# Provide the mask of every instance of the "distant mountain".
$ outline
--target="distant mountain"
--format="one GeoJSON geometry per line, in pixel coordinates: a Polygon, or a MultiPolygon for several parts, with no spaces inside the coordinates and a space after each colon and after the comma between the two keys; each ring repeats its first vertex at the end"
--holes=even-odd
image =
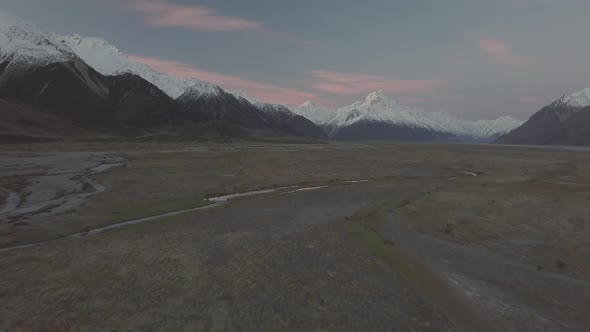
{"type": "Polygon", "coordinates": [[[310,101],[308,101],[298,106],[292,106],[288,108],[294,113],[307,118],[319,126],[324,126],[330,119],[334,114],[335,110],[325,107],[317,105],[310,101]]]}
{"type": "Polygon", "coordinates": [[[107,76],[118,75],[125,73],[131,73],[141,77],[159,88],[171,97],[175,99],[184,93],[190,87],[194,88],[197,84],[206,82],[191,78],[180,79],[157,71],[142,63],[137,62],[133,60],[126,54],[103,39],[99,38],[85,38],[78,35],[66,36],[54,34],[52,36],[59,42],[73,50],[75,54],[100,73],[107,76]]]}
{"type": "MultiPolygon", "coordinates": [[[[237,97],[217,86],[195,79],[179,79],[158,72],[143,64],[135,62],[114,46],[99,38],[85,38],[75,35],[69,37],[44,32],[32,24],[4,12],[0,12],[0,97],[6,101],[5,108],[14,103],[33,106],[33,110],[26,114],[36,114],[40,111],[50,112],[57,117],[77,128],[87,128],[96,133],[100,132],[126,136],[142,135],[151,132],[179,135],[249,136],[253,134],[321,137],[321,130],[312,123],[279,107],[257,107],[244,98],[237,97]]],[[[43,130],[14,123],[13,127],[21,131],[25,127],[46,134],[43,130]]],[[[10,123],[5,121],[2,128],[10,128],[10,123]]]]}
{"type": "Polygon", "coordinates": [[[316,106],[311,103],[306,103],[295,109],[296,113],[306,116],[324,129],[328,136],[335,139],[350,140],[361,140],[372,139],[412,141],[491,141],[496,137],[509,131],[520,125],[522,121],[505,116],[495,120],[470,121],[457,118],[445,112],[427,112],[400,105],[381,91],[374,91],[361,101],[334,111],[316,106]]]}
{"type": "Polygon", "coordinates": [[[502,116],[494,120],[481,120],[475,121],[475,124],[478,129],[478,136],[487,138],[491,141],[496,139],[501,136],[506,134],[522,125],[525,121],[518,120],[509,116],[502,116]]]}
{"type": "Polygon", "coordinates": [[[526,122],[521,126],[507,134],[498,138],[496,142],[504,144],[551,145],[590,145],[590,87],[581,90],[569,95],[564,96],[537,112],[526,122]]]}
{"type": "Polygon", "coordinates": [[[228,130],[253,130],[260,133],[275,134],[276,130],[262,112],[245,99],[237,97],[217,86],[207,83],[198,83],[190,88],[183,94],[176,99],[177,103],[184,109],[185,117],[193,121],[193,123],[204,122],[217,126],[228,127],[228,130]]]}
{"type": "MultiPolygon", "coordinates": [[[[246,100],[240,100],[239,96],[235,96],[240,103],[239,105],[229,96],[228,92],[207,82],[191,78],[181,79],[158,72],[146,65],[133,60],[123,52],[103,39],[99,38],[85,38],[78,35],[66,36],[54,34],[55,38],[72,49],[76,54],[98,71],[105,75],[119,75],[123,73],[132,73],[140,76],[155,85],[185,106],[191,108],[190,117],[195,121],[216,121],[218,126],[221,121],[227,121],[229,125],[236,126],[246,129],[262,130],[264,126],[258,121],[253,120],[261,118],[260,114],[255,114],[251,112],[252,105],[246,100]]],[[[299,119],[286,113],[284,107],[269,107],[269,105],[255,105],[259,110],[265,112],[262,117],[266,118],[263,122],[267,125],[268,129],[279,135],[321,137],[324,133],[312,123],[308,123],[308,119],[299,119]],[[271,108],[278,112],[268,112],[271,108]]]]}
{"type": "Polygon", "coordinates": [[[311,121],[304,117],[296,114],[283,105],[278,104],[274,104],[258,101],[253,103],[253,105],[263,112],[273,125],[273,127],[278,129],[281,135],[300,136],[306,136],[318,138],[326,137],[325,132],[311,121]]]}
{"type": "Polygon", "coordinates": [[[250,103],[262,112],[272,125],[281,135],[290,136],[306,136],[318,138],[326,138],[326,136],[322,129],[310,120],[305,117],[296,114],[287,107],[283,105],[266,102],[249,96],[242,90],[239,90],[230,92],[239,100],[250,103]]]}

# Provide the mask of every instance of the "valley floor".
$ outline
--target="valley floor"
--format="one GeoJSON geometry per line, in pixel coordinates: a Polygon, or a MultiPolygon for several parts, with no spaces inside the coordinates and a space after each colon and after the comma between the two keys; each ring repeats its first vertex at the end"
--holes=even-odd
{"type": "Polygon", "coordinates": [[[62,331],[97,330],[262,331],[267,330],[534,331],[584,331],[590,322],[590,155],[579,151],[498,146],[373,143],[289,144],[240,143],[228,144],[122,144],[86,145],[70,144],[1,146],[0,159],[0,301],[0,330],[49,330],[62,331]],[[137,223],[99,232],[103,227],[128,221],[137,223]],[[246,192],[248,196],[212,198],[246,192]]]}

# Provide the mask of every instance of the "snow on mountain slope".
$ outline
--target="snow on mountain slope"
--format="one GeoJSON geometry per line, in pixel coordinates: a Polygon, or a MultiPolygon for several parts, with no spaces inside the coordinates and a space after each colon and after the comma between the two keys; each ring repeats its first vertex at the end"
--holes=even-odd
{"type": "MultiPolygon", "coordinates": [[[[150,82],[175,99],[182,95],[189,99],[202,97],[221,96],[227,98],[227,92],[215,85],[195,79],[182,79],[158,72],[146,65],[135,61],[117,48],[101,38],[84,38],[77,35],[67,36],[46,33],[28,22],[0,10],[0,63],[9,61],[3,76],[16,66],[44,65],[59,62],[73,61],[77,63],[83,61],[103,75],[119,75],[125,73],[131,73],[139,76],[150,82]]],[[[460,119],[444,112],[430,113],[400,105],[381,91],[377,91],[368,95],[364,100],[342,108],[336,111],[307,102],[299,106],[286,108],[282,105],[272,104],[250,98],[239,92],[233,93],[247,108],[250,102],[264,112],[280,112],[300,115],[323,127],[334,131],[361,121],[366,122],[376,122],[453,134],[460,137],[486,138],[506,133],[523,123],[507,116],[494,120],[469,121],[460,119]]],[[[590,105],[590,87],[561,98],[554,104],[580,108],[590,105]]]]}
{"type": "Polygon", "coordinates": [[[0,11],[0,62],[10,61],[9,69],[17,65],[27,66],[36,65],[45,65],[53,63],[72,61],[79,58],[101,74],[109,76],[119,75],[125,73],[131,73],[140,76],[158,87],[174,99],[184,93],[186,89],[203,82],[195,79],[181,79],[157,72],[146,65],[132,60],[124,53],[101,38],[84,38],[77,35],[69,36],[64,36],[53,33],[48,33],[38,28],[31,23],[5,12],[0,11]]]}
{"type": "Polygon", "coordinates": [[[291,121],[294,125],[307,127],[306,132],[316,132],[311,135],[316,137],[319,132],[319,136],[324,136],[322,130],[318,127],[309,119],[305,117],[302,117],[291,110],[291,109],[284,105],[271,103],[249,96],[242,90],[239,90],[230,92],[239,100],[243,100],[249,102],[271,119],[280,122],[287,122],[291,121]]]}
{"type": "Polygon", "coordinates": [[[334,112],[325,123],[324,127],[328,128],[328,135],[334,135],[341,128],[347,127],[361,121],[366,122],[383,123],[398,126],[425,129],[437,132],[448,133],[461,138],[486,139],[511,130],[519,126],[523,122],[507,117],[502,117],[496,120],[482,120],[477,122],[460,119],[446,112],[427,112],[400,105],[394,100],[385,95],[382,90],[371,93],[361,101],[341,108],[334,112]]]}
{"type": "Polygon", "coordinates": [[[252,97],[248,95],[242,90],[236,90],[229,93],[233,94],[236,98],[244,100],[250,103],[256,107],[260,110],[265,113],[283,113],[289,116],[293,117],[298,116],[284,105],[271,103],[252,97]]]}
{"type": "Polygon", "coordinates": [[[572,94],[563,96],[551,105],[556,107],[563,106],[567,106],[577,108],[582,108],[590,106],[590,87],[577,91],[572,94]]]}
{"type": "Polygon", "coordinates": [[[104,75],[118,75],[124,73],[130,73],[138,75],[159,88],[171,97],[175,99],[181,95],[190,87],[197,87],[201,84],[206,87],[208,83],[190,78],[177,78],[154,70],[145,64],[134,61],[116,47],[101,38],[82,37],[78,35],[66,36],[53,34],[54,38],[73,50],[77,55],[97,71],[104,75]]]}
{"type": "Polygon", "coordinates": [[[300,115],[307,118],[316,124],[316,125],[323,126],[331,119],[334,114],[335,110],[325,107],[317,105],[309,101],[308,101],[298,106],[292,106],[288,108],[296,114],[300,115]]]}
{"type": "Polygon", "coordinates": [[[231,93],[237,98],[253,105],[264,114],[264,115],[273,126],[273,127],[278,129],[280,134],[292,136],[305,136],[319,138],[325,138],[326,136],[323,130],[310,120],[304,116],[300,116],[284,105],[271,103],[247,96],[243,91],[239,90],[231,93]]]}
{"type": "Polygon", "coordinates": [[[76,58],[74,52],[66,46],[58,42],[49,34],[41,30],[31,23],[14,16],[6,12],[0,11],[0,62],[11,61],[9,66],[20,65],[44,65],[52,63],[69,61],[76,58]]]}
{"type": "Polygon", "coordinates": [[[509,116],[503,116],[499,118],[494,120],[479,120],[474,123],[483,131],[480,133],[488,137],[495,137],[506,134],[515,129],[521,126],[525,122],[520,120],[513,118],[509,116]]]}
{"type": "Polygon", "coordinates": [[[182,99],[185,103],[197,100],[200,98],[219,97],[229,93],[220,87],[207,82],[202,81],[198,81],[198,82],[187,88],[184,92],[178,99],[182,99]]]}

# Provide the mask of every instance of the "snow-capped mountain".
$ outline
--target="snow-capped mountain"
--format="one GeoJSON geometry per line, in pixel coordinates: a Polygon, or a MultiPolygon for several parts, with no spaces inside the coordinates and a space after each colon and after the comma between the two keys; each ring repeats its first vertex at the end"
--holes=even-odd
{"type": "Polygon", "coordinates": [[[275,104],[266,102],[249,96],[242,90],[230,92],[239,100],[250,103],[260,110],[274,127],[278,129],[281,135],[307,136],[311,137],[322,138],[326,136],[323,130],[307,118],[299,115],[295,113],[285,106],[280,104],[275,104]]]}
{"type": "Polygon", "coordinates": [[[253,105],[263,112],[273,125],[274,128],[279,128],[281,134],[285,135],[306,136],[318,138],[322,138],[326,136],[323,130],[311,121],[304,117],[296,114],[289,110],[286,106],[278,104],[274,104],[263,102],[257,102],[253,105]]]}
{"type": "Polygon", "coordinates": [[[178,97],[179,102],[181,100],[184,102],[190,102],[196,100],[200,98],[205,98],[220,97],[227,93],[227,92],[220,87],[204,81],[199,81],[186,89],[182,95],[178,97]]]}
{"type": "Polygon", "coordinates": [[[295,119],[295,115],[283,107],[264,105],[262,101],[258,101],[258,106],[253,105],[253,100],[240,93],[229,93],[220,87],[210,83],[191,78],[180,79],[157,71],[142,63],[137,62],[115,46],[100,38],[85,38],[78,35],[66,36],[53,34],[54,38],[73,50],[76,54],[101,74],[112,76],[124,73],[131,73],[141,77],[159,88],[182,105],[190,110],[189,114],[191,118],[206,121],[226,121],[233,125],[247,128],[266,129],[270,126],[272,130],[281,134],[303,136],[310,132],[312,136],[322,136],[321,130],[309,130],[308,127],[316,127],[312,124],[300,124],[307,119],[295,119]],[[272,112],[278,112],[283,114],[279,115],[272,112]],[[298,130],[302,128],[307,130],[298,130]]]}
{"type": "MultiPolygon", "coordinates": [[[[0,95],[38,106],[59,110],[77,116],[80,109],[91,110],[87,113],[97,117],[103,112],[109,113],[102,121],[116,114],[134,117],[130,123],[140,126],[141,108],[154,114],[153,119],[159,118],[168,123],[182,123],[186,120],[212,122],[219,124],[282,135],[323,136],[317,126],[321,126],[330,137],[338,138],[353,137],[361,139],[370,131],[370,138],[391,138],[437,140],[475,139],[484,140],[509,130],[518,125],[519,121],[506,117],[491,121],[481,121],[475,122],[459,119],[445,112],[430,113],[400,105],[381,91],[373,92],[361,101],[337,110],[328,109],[309,102],[293,108],[252,99],[237,93],[232,94],[215,85],[195,79],[181,79],[157,72],[145,64],[140,63],[103,39],[97,38],[84,38],[77,35],[67,36],[48,33],[21,19],[0,11],[0,95]],[[159,112],[154,105],[161,105],[172,113],[159,112]]],[[[590,103],[590,88],[563,98],[559,103],[580,106],[590,103]]],[[[112,121],[119,121],[123,118],[118,115],[112,121]]]]}
{"type": "Polygon", "coordinates": [[[351,105],[343,107],[333,112],[325,112],[330,114],[326,119],[322,119],[322,126],[330,137],[339,138],[343,136],[349,136],[349,132],[354,131],[354,139],[361,139],[363,135],[362,130],[371,131],[371,125],[377,125],[380,129],[381,135],[374,132],[367,132],[368,138],[377,139],[381,136],[385,139],[397,139],[397,133],[387,133],[386,127],[391,127],[391,131],[398,131],[403,132],[403,139],[414,140],[489,140],[499,135],[511,130],[523,123],[523,122],[506,116],[495,120],[470,121],[461,119],[445,112],[427,112],[398,104],[395,100],[390,98],[381,91],[376,91],[371,93],[362,100],[351,105]]]}
{"type": "Polygon", "coordinates": [[[582,108],[590,106],[590,86],[581,90],[575,92],[569,95],[565,95],[553,103],[552,105],[556,107],[561,106],[566,106],[576,108],[582,108]]]}
{"type": "Polygon", "coordinates": [[[526,122],[521,126],[514,130],[498,138],[496,142],[508,144],[529,144],[552,145],[590,145],[590,133],[587,128],[590,128],[590,87],[589,87],[564,96],[538,111],[526,122]]]}
{"type": "Polygon", "coordinates": [[[5,72],[16,66],[38,66],[53,63],[70,61],[77,58],[72,50],[58,42],[49,34],[36,27],[35,25],[5,12],[0,11],[0,63],[4,63],[6,66],[5,72]]]}
{"type": "Polygon", "coordinates": [[[52,34],[53,38],[74,51],[78,57],[82,59],[101,74],[109,76],[118,75],[124,73],[131,73],[139,76],[158,87],[171,97],[175,99],[181,95],[190,87],[195,87],[196,84],[202,84],[206,87],[208,83],[192,78],[178,78],[159,72],[144,64],[133,60],[126,54],[113,45],[100,38],[82,37],[78,35],[66,36],[56,34],[52,34]]]}
{"type": "Polygon", "coordinates": [[[509,116],[503,116],[499,118],[494,120],[480,120],[475,122],[478,127],[482,130],[480,134],[486,137],[495,138],[508,133],[521,125],[525,122],[515,119],[509,116]]]}
{"type": "Polygon", "coordinates": [[[188,118],[195,122],[205,122],[214,123],[233,128],[254,130],[272,133],[274,129],[269,121],[262,112],[249,102],[243,98],[237,97],[217,86],[207,83],[199,83],[190,87],[180,96],[176,100],[179,105],[185,110],[188,118]]]}
{"type": "Polygon", "coordinates": [[[308,101],[298,106],[293,106],[288,108],[294,112],[294,113],[302,116],[307,118],[319,126],[324,126],[330,119],[335,111],[335,110],[325,107],[317,105],[310,101],[308,101]]]}
{"type": "MultiPolygon", "coordinates": [[[[55,39],[53,35],[38,28],[33,24],[6,13],[0,11],[0,98],[17,102],[24,107],[32,107],[39,112],[48,112],[65,123],[69,123],[77,127],[110,134],[127,135],[160,129],[168,126],[177,121],[180,113],[174,100],[150,83],[138,76],[129,74],[108,77],[99,73],[82,60],[66,45],[55,39]]],[[[54,130],[51,123],[41,123],[47,126],[48,131],[54,130]]],[[[56,133],[62,135],[68,133],[56,133]]]]}
{"type": "Polygon", "coordinates": [[[236,90],[229,92],[234,95],[237,99],[249,102],[263,112],[269,114],[281,113],[286,115],[290,117],[294,117],[299,116],[287,107],[283,105],[270,103],[250,96],[246,94],[243,90],[236,90]]]}

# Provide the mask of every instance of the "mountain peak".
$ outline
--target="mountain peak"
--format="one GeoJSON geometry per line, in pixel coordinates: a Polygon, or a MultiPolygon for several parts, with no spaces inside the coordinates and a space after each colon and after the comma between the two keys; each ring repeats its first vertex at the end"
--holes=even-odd
{"type": "Polygon", "coordinates": [[[39,29],[31,23],[6,12],[0,11],[0,62],[7,59],[12,62],[30,65],[33,64],[44,64],[69,61],[76,57],[73,51],[66,46],[56,40],[49,34],[39,29]]]}
{"type": "Polygon", "coordinates": [[[578,108],[582,108],[590,106],[590,87],[577,91],[569,95],[565,95],[556,102],[557,105],[564,105],[578,108]]]}
{"type": "Polygon", "coordinates": [[[200,97],[217,96],[225,93],[225,91],[218,86],[212,84],[204,81],[201,81],[191,86],[186,90],[186,94],[195,97],[200,97]]]}
{"type": "Polygon", "coordinates": [[[307,108],[316,108],[317,106],[317,105],[310,101],[308,101],[304,102],[304,103],[300,105],[300,107],[307,108]]]}
{"type": "Polygon", "coordinates": [[[385,105],[390,107],[394,107],[398,105],[396,101],[390,98],[386,95],[385,94],[383,90],[380,90],[372,92],[365,97],[361,103],[363,104],[370,105],[385,105]]]}
{"type": "Polygon", "coordinates": [[[71,47],[71,44],[83,45],[87,48],[107,47],[115,53],[120,54],[124,53],[117,48],[113,45],[108,43],[105,39],[101,38],[93,37],[83,37],[77,34],[74,34],[70,36],[66,36],[55,33],[53,33],[52,36],[59,41],[71,47]]]}

